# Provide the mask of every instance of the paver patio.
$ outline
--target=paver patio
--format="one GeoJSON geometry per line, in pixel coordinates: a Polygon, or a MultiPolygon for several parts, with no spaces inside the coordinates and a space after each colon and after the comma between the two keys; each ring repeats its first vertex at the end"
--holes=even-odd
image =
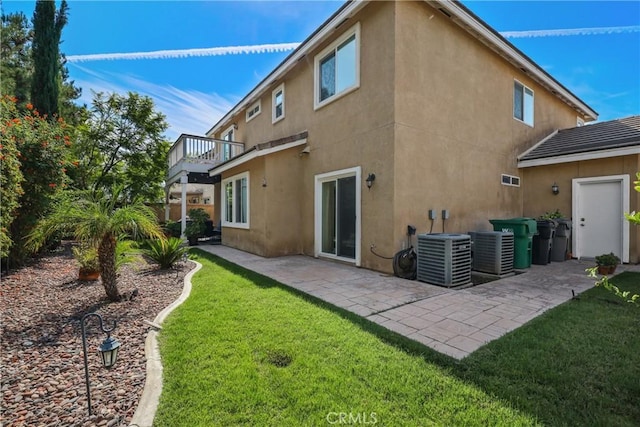
{"type": "MultiPolygon", "coordinates": [[[[535,264],[521,274],[471,287],[457,290],[399,278],[386,274],[326,260],[301,255],[265,258],[225,246],[204,246],[199,248],[248,269],[272,278],[286,285],[345,309],[447,355],[461,359],[485,344],[513,330],[546,311],[572,298],[572,290],[577,295],[593,286],[594,280],[585,274],[585,269],[594,265],[592,260],[572,260],[540,266],[535,264]]],[[[638,265],[623,265],[617,271],[640,270],[638,265]]]]}

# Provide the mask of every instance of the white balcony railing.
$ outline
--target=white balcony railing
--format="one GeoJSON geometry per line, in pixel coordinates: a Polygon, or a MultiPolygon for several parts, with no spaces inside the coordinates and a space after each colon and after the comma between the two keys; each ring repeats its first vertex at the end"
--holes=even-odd
{"type": "Polygon", "coordinates": [[[244,152],[244,143],[226,141],[203,137],[182,134],[173,145],[170,150],[168,158],[168,177],[170,181],[174,179],[183,171],[190,172],[205,172],[217,165],[231,158],[244,152]]]}

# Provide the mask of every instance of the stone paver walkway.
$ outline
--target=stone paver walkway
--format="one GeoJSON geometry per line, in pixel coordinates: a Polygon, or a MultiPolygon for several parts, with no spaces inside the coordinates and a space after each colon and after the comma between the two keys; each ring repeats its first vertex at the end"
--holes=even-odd
{"type": "MultiPolygon", "coordinates": [[[[301,255],[272,258],[265,258],[224,246],[204,246],[198,247],[241,266],[272,278],[286,285],[350,311],[452,357],[461,359],[485,344],[520,326],[544,312],[572,298],[572,290],[577,295],[593,286],[594,280],[586,276],[585,269],[593,265],[593,261],[574,260],[542,266],[534,265],[524,273],[469,288],[457,290],[398,278],[391,275],[321,259],[301,255]]],[[[623,265],[619,271],[630,270],[640,271],[638,265],[623,265]]]]}

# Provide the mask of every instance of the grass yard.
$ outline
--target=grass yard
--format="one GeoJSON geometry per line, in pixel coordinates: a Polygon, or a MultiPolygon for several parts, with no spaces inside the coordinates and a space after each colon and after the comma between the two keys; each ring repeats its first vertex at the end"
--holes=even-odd
{"type": "MultiPolygon", "coordinates": [[[[287,288],[277,282],[200,251],[191,252],[205,267],[194,277],[191,297],[166,320],[160,339],[165,381],[155,426],[251,425],[256,426],[357,424],[403,426],[445,425],[449,426],[496,425],[640,426],[640,308],[626,303],[604,290],[596,287],[478,350],[462,361],[451,359],[359,317],[287,288]]],[[[640,273],[623,273],[612,280],[619,288],[640,294],[640,273]]]]}
{"type": "Polygon", "coordinates": [[[169,316],[160,335],[160,344],[164,370],[164,386],[155,422],[155,426],[227,426],[234,425],[267,426],[355,424],[396,426],[461,425],[505,426],[536,425],[535,417],[517,411],[504,401],[488,394],[479,387],[454,375],[456,362],[369,323],[290,291],[268,278],[248,271],[201,251],[195,251],[197,260],[205,266],[193,279],[193,289],[190,298],[169,316]]]}
{"type": "MultiPolygon", "coordinates": [[[[508,335],[487,345],[463,360],[459,374],[485,391],[509,401],[523,412],[533,415],[546,425],[601,426],[640,426],[640,307],[627,303],[601,288],[593,288],[580,295],[578,300],[570,301],[548,312],[508,335]]],[[[612,282],[622,289],[640,294],[640,274],[627,272],[614,277],[612,282]]]]}

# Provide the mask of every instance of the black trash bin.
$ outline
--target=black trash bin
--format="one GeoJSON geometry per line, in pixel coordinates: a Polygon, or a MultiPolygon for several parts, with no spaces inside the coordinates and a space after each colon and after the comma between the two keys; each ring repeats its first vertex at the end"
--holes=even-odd
{"type": "Polygon", "coordinates": [[[571,235],[572,225],[572,221],[565,219],[558,219],[554,237],[553,240],[551,250],[551,261],[556,262],[562,262],[567,259],[569,251],[569,243],[571,235]]]}
{"type": "Polygon", "coordinates": [[[532,249],[532,263],[538,265],[547,265],[550,261],[552,240],[553,240],[556,224],[553,220],[537,220],[537,226],[538,234],[533,236],[532,249]]]}

